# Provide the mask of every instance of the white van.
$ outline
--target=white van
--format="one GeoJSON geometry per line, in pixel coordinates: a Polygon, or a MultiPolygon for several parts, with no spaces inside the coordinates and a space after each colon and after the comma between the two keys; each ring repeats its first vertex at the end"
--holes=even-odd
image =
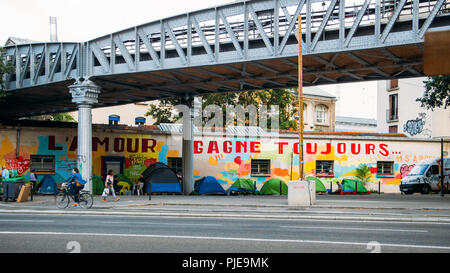
{"type": "MultiPolygon", "coordinates": [[[[428,159],[424,160],[419,163],[410,171],[408,175],[401,180],[400,191],[406,194],[411,194],[415,192],[419,192],[423,194],[427,194],[433,191],[441,191],[440,185],[441,181],[440,176],[440,168],[441,158],[436,158],[434,159],[428,159]]],[[[449,190],[450,176],[450,158],[444,158],[444,189],[448,191],[449,190]]]]}

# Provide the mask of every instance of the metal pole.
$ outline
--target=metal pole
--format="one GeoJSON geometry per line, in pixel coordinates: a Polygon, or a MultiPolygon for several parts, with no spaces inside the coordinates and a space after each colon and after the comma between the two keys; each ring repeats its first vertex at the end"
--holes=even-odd
{"type": "Polygon", "coordinates": [[[441,181],[441,195],[443,198],[445,194],[443,193],[445,192],[444,187],[444,140],[445,139],[441,138],[441,177],[440,175],[441,181]]]}
{"type": "Polygon", "coordinates": [[[298,18],[299,44],[298,67],[298,82],[299,86],[298,90],[299,94],[299,138],[300,143],[299,148],[299,179],[300,181],[304,180],[304,157],[303,152],[304,128],[303,105],[303,59],[302,54],[303,50],[302,37],[302,20],[301,15],[298,18]]]}

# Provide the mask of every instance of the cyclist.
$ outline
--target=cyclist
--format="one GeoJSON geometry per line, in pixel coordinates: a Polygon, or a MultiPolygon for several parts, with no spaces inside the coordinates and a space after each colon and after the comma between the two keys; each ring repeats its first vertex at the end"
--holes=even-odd
{"type": "Polygon", "coordinates": [[[71,206],[75,207],[79,206],[79,199],[80,195],[79,193],[84,187],[86,183],[86,182],[81,176],[78,169],[73,167],[72,171],[72,175],[73,174],[68,180],[69,187],[74,196],[75,203],[71,206]]]}

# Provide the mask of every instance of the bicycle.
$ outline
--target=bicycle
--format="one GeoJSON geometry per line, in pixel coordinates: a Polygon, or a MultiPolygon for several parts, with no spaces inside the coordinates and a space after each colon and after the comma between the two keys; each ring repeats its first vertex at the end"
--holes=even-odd
{"type": "MultiPolygon", "coordinates": [[[[75,202],[74,194],[70,192],[69,184],[64,182],[61,186],[62,191],[55,195],[55,202],[56,206],[60,209],[64,209],[68,207],[71,199],[75,202]]],[[[92,195],[87,191],[82,191],[84,190],[80,191],[80,195],[78,204],[83,208],[86,209],[90,209],[93,205],[94,200],[92,195]]]]}

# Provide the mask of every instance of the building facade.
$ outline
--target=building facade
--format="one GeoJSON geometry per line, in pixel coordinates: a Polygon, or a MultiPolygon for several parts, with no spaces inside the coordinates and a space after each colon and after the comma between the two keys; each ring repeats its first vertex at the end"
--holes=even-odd
{"type": "Polygon", "coordinates": [[[412,78],[407,79],[384,81],[378,82],[378,132],[383,133],[402,133],[411,138],[436,138],[444,136],[450,137],[450,109],[440,109],[428,110],[421,107],[420,102],[415,101],[422,97],[425,91],[424,82],[427,78],[412,78]]]}
{"type": "MultiPolygon", "coordinates": [[[[399,193],[399,186],[401,178],[407,175],[413,166],[422,160],[440,156],[440,141],[408,138],[400,134],[352,133],[331,133],[311,132],[305,134],[305,175],[319,178],[327,188],[336,187],[335,183],[347,177],[355,177],[357,168],[365,164],[370,168],[372,175],[367,188],[377,190],[380,184],[382,192],[399,193]]],[[[215,176],[225,189],[240,177],[251,178],[259,188],[271,178],[279,178],[286,182],[298,179],[299,173],[298,136],[297,132],[282,132],[278,135],[249,136],[241,135],[230,136],[223,132],[216,132],[203,135],[195,134],[194,153],[195,180],[205,176],[215,176]]],[[[92,142],[93,152],[93,175],[104,177],[108,169],[113,169],[135,182],[143,171],[153,163],[160,162],[167,164],[178,172],[182,166],[182,135],[175,133],[170,134],[160,130],[155,126],[128,127],[124,126],[94,125],[92,142]]],[[[22,122],[20,126],[12,124],[0,126],[0,164],[10,169],[17,169],[19,174],[27,175],[33,167],[42,179],[42,174],[53,175],[56,182],[62,182],[70,176],[70,169],[77,166],[77,129],[75,124],[45,123],[36,122],[28,124],[22,122]]],[[[450,146],[447,142],[444,148],[448,154],[450,146]]]]}

